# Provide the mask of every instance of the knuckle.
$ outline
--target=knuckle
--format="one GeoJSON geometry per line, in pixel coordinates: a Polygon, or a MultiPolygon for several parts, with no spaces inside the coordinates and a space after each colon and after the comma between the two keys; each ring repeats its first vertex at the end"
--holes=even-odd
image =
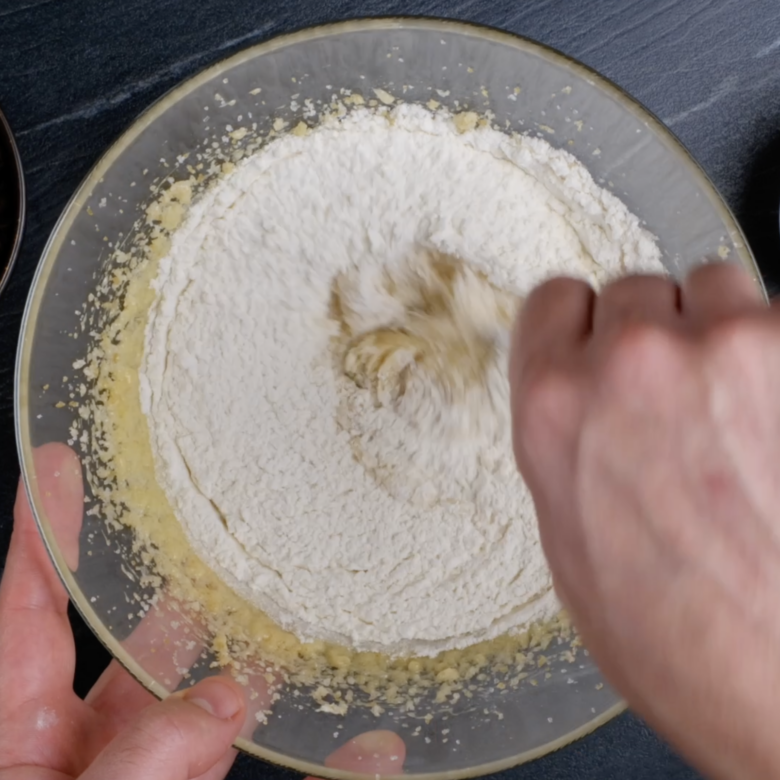
{"type": "Polygon", "coordinates": [[[166,701],[151,706],[144,712],[136,723],[131,738],[124,747],[124,753],[126,760],[130,763],[143,763],[144,759],[151,758],[158,761],[169,755],[180,753],[188,744],[187,736],[176,715],[177,707],[170,707],[166,701]]]}
{"type": "Polygon", "coordinates": [[[540,321],[544,322],[554,318],[554,313],[564,311],[584,297],[589,297],[592,293],[591,287],[583,280],[567,277],[555,277],[546,281],[531,291],[524,303],[516,320],[515,339],[527,329],[532,333],[540,321]]]}
{"type": "Polygon", "coordinates": [[[168,732],[159,727],[159,718],[144,714],[126,737],[113,747],[113,753],[111,765],[116,768],[117,776],[124,773],[133,774],[157,765],[167,763],[166,758],[172,749],[172,744],[167,740],[168,732]]]}
{"type": "Polygon", "coordinates": [[[147,724],[148,732],[159,742],[163,741],[175,751],[179,748],[186,748],[189,742],[188,735],[182,725],[181,718],[177,717],[177,713],[180,709],[178,701],[174,702],[169,700],[160,706],[149,719],[147,724]],[[167,706],[171,704],[175,706],[167,706]]]}
{"type": "Polygon", "coordinates": [[[604,362],[604,371],[606,382],[621,389],[628,387],[632,388],[660,377],[668,378],[670,372],[679,361],[682,346],[679,337],[668,329],[652,322],[637,321],[626,323],[610,341],[605,351],[604,362]]]}

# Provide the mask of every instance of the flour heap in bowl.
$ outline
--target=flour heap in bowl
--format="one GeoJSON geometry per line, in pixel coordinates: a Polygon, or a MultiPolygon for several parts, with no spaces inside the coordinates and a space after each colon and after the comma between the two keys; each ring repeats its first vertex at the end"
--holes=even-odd
{"type": "Polygon", "coordinates": [[[406,104],[384,114],[360,109],[305,134],[280,137],[240,164],[194,204],[160,264],[147,328],[140,397],[149,425],[157,478],[198,555],[232,588],[302,640],[316,639],[393,655],[435,655],[549,620],[560,610],[541,548],[532,500],[515,467],[511,446],[506,368],[511,323],[526,294],[538,283],[559,273],[581,277],[597,286],[627,271],[662,272],[658,247],[619,200],[598,186],[577,159],[540,139],[514,136],[406,104]]]}

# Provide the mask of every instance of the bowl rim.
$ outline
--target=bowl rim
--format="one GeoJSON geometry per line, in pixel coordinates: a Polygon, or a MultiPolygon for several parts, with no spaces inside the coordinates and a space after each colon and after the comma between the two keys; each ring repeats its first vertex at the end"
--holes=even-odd
{"type": "Polygon", "coordinates": [[[2,110],[0,110],[0,142],[5,142],[10,152],[11,164],[14,169],[15,179],[15,186],[17,202],[14,236],[11,246],[10,252],[6,258],[0,261],[4,264],[0,269],[0,294],[4,290],[10,278],[13,269],[20,252],[26,218],[26,191],[24,173],[19,149],[9,123],[2,110]]]}
{"type": "MultiPolygon", "coordinates": [[[[140,683],[160,700],[170,694],[141,667],[104,625],[80,589],[63,557],[42,506],[35,477],[29,420],[28,380],[34,332],[45,288],[67,231],[85,204],[89,193],[122,152],[154,121],[185,95],[229,69],[250,60],[288,46],[339,34],[373,30],[412,29],[454,33],[503,44],[538,56],[542,59],[567,68],[607,93],[674,149],[707,194],[727,229],[740,262],[751,274],[762,294],[766,297],[764,283],[747,241],[734,215],[705,171],[671,130],[655,115],[615,83],[586,65],[552,47],[515,33],[472,22],[428,16],[394,16],[360,17],[298,29],[249,46],[204,68],[175,86],[148,106],[103,153],[80,184],[61,213],[42,252],[30,289],[23,316],[18,344],[14,383],[16,440],[25,488],[35,519],[49,555],[77,610],[112,656],[140,683]]],[[[388,780],[460,780],[500,772],[551,753],[587,735],[626,710],[626,702],[618,702],[601,714],[560,738],[519,754],[459,770],[382,776],[388,780]]],[[[311,775],[349,780],[366,780],[375,776],[334,770],[262,747],[244,738],[238,738],[234,746],[255,757],[311,775]]]]}

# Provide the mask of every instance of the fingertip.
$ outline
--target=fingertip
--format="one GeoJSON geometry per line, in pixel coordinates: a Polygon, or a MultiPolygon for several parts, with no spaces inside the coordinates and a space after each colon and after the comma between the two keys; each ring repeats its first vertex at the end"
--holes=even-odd
{"type": "Polygon", "coordinates": [[[246,708],[246,701],[243,690],[239,684],[224,676],[214,676],[202,680],[194,686],[180,693],[174,694],[183,700],[200,708],[212,716],[221,720],[238,720],[246,708]]]}
{"type": "Polygon", "coordinates": [[[697,266],[687,275],[682,284],[682,313],[691,324],[704,328],[731,318],[757,313],[766,309],[766,299],[761,287],[745,268],[737,264],[721,261],[707,261],[697,266]]]}
{"type": "Polygon", "coordinates": [[[533,318],[550,311],[552,307],[559,308],[573,302],[579,302],[584,297],[588,297],[594,294],[592,287],[584,280],[572,277],[561,276],[549,279],[536,286],[528,295],[518,317],[520,322],[529,318],[533,318]]]}
{"type": "Polygon", "coordinates": [[[592,287],[582,280],[566,277],[557,277],[546,282],[532,291],[518,317],[514,329],[509,361],[509,380],[511,392],[511,405],[514,412],[523,387],[529,376],[554,366],[567,366],[580,352],[586,344],[591,332],[594,306],[596,296],[592,287]]]}
{"type": "Polygon", "coordinates": [[[262,673],[252,673],[246,675],[247,679],[245,690],[247,701],[245,720],[239,735],[247,739],[251,739],[259,724],[268,725],[268,716],[278,695],[278,691],[284,686],[284,679],[278,671],[268,668],[262,673]]]}
{"type": "Polygon", "coordinates": [[[527,298],[515,322],[512,341],[512,355],[515,362],[526,355],[558,348],[568,349],[574,346],[589,334],[595,297],[594,289],[585,281],[569,277],[556,277],[545,282],[533,290],[527,298]]]}
{"type": "Polygon", "coordinates": [[[84,493],[81,463],[77,454],[65,444],[53,442],[38,447],[33,452],[33,456],[38,493],[48,520],[67,565],[73,572],[78,568],[79,548],[79,536],[83,519],[84,493]]]}
{"type": "Polygon", "coordinates": [[[361,734],[350,740],[335,751],[325,760],[325,767],[371,774],[389,775],[402,773],[406,754],[406,747],[402,738],[397,734],[389,730],[373,730],[361,734]]]}
{"type": "Polygon", "coordinates": [[[161,780],[165,778],[195,778],[213,770],[215,774],[231,764],[234,754],[232,747],[241,727],[246,707],[242,691],[238,684],[223,676],[206,678],[185,691],[179,691],[146,708],[108,744],[82,776],[82,780],[101,780],[108,777],[120,777],[126,780],[161,780]]]}
{"type": "Polygon", "coordinates": [[[752,275],[743,266],[736,263],[724,261],[716,257],[706,257],[688,272],[682,284],[683,290],[702,284],[715,284],[724,292],[728,292],[735,284],[740,291],[752,294],[757,299],[761,297],[759,290],[752,275]]]}
{"type": "Polygon", "coordinates": [[[632,274],[616,279],[601,290],[593,314],[593,334],[600,343],[612,343],[612,338],[620,336],[628,329],[637,324],[648,325],[654,328],[676,328],[680,320],[680,289],[673,279],[667,276],[656,274],[632,274]]]}

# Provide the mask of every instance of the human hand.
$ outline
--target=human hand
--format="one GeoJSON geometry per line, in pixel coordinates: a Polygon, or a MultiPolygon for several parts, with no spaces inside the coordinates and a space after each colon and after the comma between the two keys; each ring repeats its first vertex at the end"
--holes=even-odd
{"type": "MultiPolygon", "coordinates": [[[[225,776],[236,754],[231,745],[237,736],[249,737],[257,724],[253,713],[268,706],[262,695],[247,705],[241,686],[226,677],[211,677],[159,703],[114,660],[83,702],[72,690],[75,651],[67,615],[68,597],[51,564],[37,530],[24,490],[20,485],[15,511],[14,532],[0,591],[0,780],[63,780],[67,778],[127,780],[216,780],[225,776]]],[[[40,495],[69,569],[78,568],[78,542],[83,510],[82,474],[77,456],[65,445],[47,444],[35,452],[40,495]]],[[[181,619],[168,621],[165,602],[146,616],[123,644],[135,658],[141,658],[148,673],[174,684],[181,679],[182,667],[195,662],[203,647],[187,642],[188,658],[153,652],[158,644],[171,640],[171,623],[178,625],[181,619]]],[[[395,775],[401,772],[406,751],[401,738],[391,732],[377,731],[361,734],[343,745],[324,762],[331,768],[395,775]]]]}
{"type": "Polygon", "coordinates": [[[699,767],[715,778],[764,778],[780,776],[780,744],[777,738],[777,700],[780,684],[780,312],[768,309],[749,276],[732,265],[714,264],[695,270],[680,287],[663,278],[633,277],[613,283],[596,296],[586,284],[568,279],[553,280],[531,294],[517,324],[510,366],[515,454],[537,507],[542,542],[559,595],[605,675],[631,705],[699,767]]]}
{"type": "MultiPolygon", "coordinates": [[[[67,614],[68,598],[46,553],[21,485],[14,513],[14,530],[0,593],[0,779],[49,780],[71,777],[93,780],[112,778],[119,780],[188,780],[195,778],[210,780],[224,777],[235,756],[231,746],[243,724],[246,707],[240,686],[226,678],[211,678],[160,703],[114,661],[84,702],[72,690],[76,654],[67,614]]],[[[51,522],[57,524],[67,564],[75,570],[78,560],[78,537],[83,511],[82,475],[77,456],[66,446],[53,444],[40,448],[35,455],[42,499],[51,522]]]]}

